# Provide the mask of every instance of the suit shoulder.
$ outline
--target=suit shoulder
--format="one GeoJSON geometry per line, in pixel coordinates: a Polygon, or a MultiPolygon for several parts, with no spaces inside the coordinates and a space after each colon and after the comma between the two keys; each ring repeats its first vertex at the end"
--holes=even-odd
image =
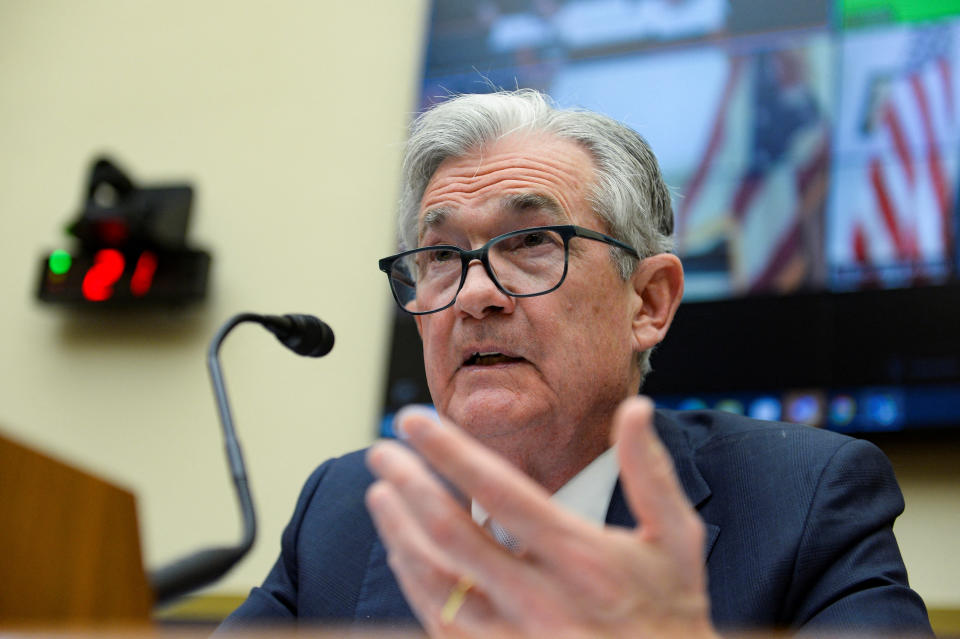
{"type": "Polygon", "coordinates": [[[353,451],[340,456],[328,459],[318,466],[313,472],[311,477],[325,475],[329,473],[339,474],[342,473],[371,475],[365,464],[365,458],[368,448],[353,451]]]}
{"type": "Polygon", "coordinates": [[[364,502],[364,497],[367,487],[375,480],[364,464],[365,451],[361,450],[327,460],[312,473],[301,491],[293,517],[284,532],[284,544],[290,548],[297,548],[296,554],[300,556],[313,556],[316,550],[314,546],[320,541],[355,535],[356,531],[363,527],[372,529],[364,502]],[[308,548],[301,548],[299,542],[305,538],[308,548]]]}
{"type": "Polygon", "coordinates": [[[301,500],[315,496],[322,483],[325,493],[329,487],[339,491],[356,492],[362,493],[374,480],[373,475],[366,466],[365,461],[366,449],[361,449],[344,455],[326,460],[311,473],[304,486],[301,495],[301,500]]]}
{"type": "MultiPolygon", "coordinates": [[[[808,426],[779,422],[767,422],[715,411],[682,411],[666,415],[665,428],[675,440],[684,438],[697,466],[717,494],[726,490],[745,490],[749,486],[761,488],[771,496],[788,492],[800,500],[811,499],[818,488],[848,483],[882,487],[887,492],[899,494],[892,468],[885,455],[871,442],[808,426]]],[[[752,487],[748,492],[759,498],[752,487]]]]}
{"type": "Polygon", "coordinates": [[[707,449],[754,444],[771,446],[779,443],[786,447],[802,445],[833,451],[853,441],[860,441],[846,435],[805,425],[782,422],[764,421],[721,411],[674,411],[665,410],[657,412],[662,414],[665,428],[676,428],[682,432],[693,449],[701,452],[707,449]]]}

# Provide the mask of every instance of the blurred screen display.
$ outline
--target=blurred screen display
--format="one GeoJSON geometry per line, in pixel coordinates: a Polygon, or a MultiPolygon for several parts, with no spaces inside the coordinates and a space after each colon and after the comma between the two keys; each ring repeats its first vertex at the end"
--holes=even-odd
{"type": "Polygon", "coordinates": [[[854,0],[797,2],[786,0],[511,0],[475,2],[436,0],[422,96],[423,108],[456,93],[492,91],[496,88],[533,87],[547,92],[562,106],[580,106],[603,112],[632,126],[650,142],[674,195],[678,250],[687,271],[687,301],[722,299],[754,294],[897,287],[944,283],[957,273],[956,235],[960,104],[960,2],[854,0]]]}
{"type": "MultiPolygon", "coordinates": [[[[960,427],[960,292],[957,245],[960,168],[960,0],[434,0],[420,109],[457,94],[529,87],[549,93],[562,107],[586,107],[625,122],[649,140],[673,194],[677,248],[686,272],[685,302],[654,357],[654,371],[642,388],[664,408],[717,408],[765,419],[794,421],[855,434],[960,427]]],[[[388,435],[393,412],[408,402],[430,403],[416,329],[410,318],[397,310],[382,430],[388,435]]]]}

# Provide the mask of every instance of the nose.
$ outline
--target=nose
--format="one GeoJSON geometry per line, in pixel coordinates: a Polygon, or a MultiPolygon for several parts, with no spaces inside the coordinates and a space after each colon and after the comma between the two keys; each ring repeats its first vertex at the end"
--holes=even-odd
{"type": "Polygon", "coordinates": [[[466,277],[463,285],[457,296],[455,307],[458,311],[477,319],[481,319],[491,314],[499,312],[512,312],[515,306],[515,298],[504,293],[498,288],[479,260],[475,260],[468,265],[466,277]]]}

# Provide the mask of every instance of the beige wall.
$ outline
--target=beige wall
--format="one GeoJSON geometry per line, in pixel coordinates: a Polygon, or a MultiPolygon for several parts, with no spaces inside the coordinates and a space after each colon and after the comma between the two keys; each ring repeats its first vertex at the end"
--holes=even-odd
{"type": "MultiPolygon", "coordinates": [[[[896,439],[880,443],[893,463],[904,494],[906,505],[905,512],[897,521],[894,528],[898,538],[912,585],[923,597],[929,607],[960,609],[960,503],[960,441],[955,434],[948,438],[896,439]]],[[[952,632],[960,632],[960,617],[954,617],[952,632]]]]}
{"type": "Polygon", "coordinates": [[[337,348],[321,361],[296,357],[256,326],[239,327],[223,347],[223,360],[238,432],[245,449],[261,528],[255,551],[216,588],[243,591],[263,579],[278,551],[279,537],[305,477],[324,458],[369,444],[377,426],[392,300],[375,262],[394,248],[391,211],[397,194],[399,149],[416,98],[426,17],[425,0],[276,1],[186,0],[0,0],[0,368],[0,430],[133,489],[138,497],[146,562],[152,567],[205,545],[235,543],[240,527],[205,366],[206,345],[218,325],[235,312],[311,312],[326,320],[336,331],[337,348]],[[108,151],[140,181],[188,180],[198,187],[191,236],[214,254],[210,300],[200,309],[119,318],[84,317],[34,301],[37,264],[44,250],[70,246],[61,229],[77,213],[92,156],[108,151]]]}
{"type": "MultiPolygon", "coordinates": [[[[261,581],[277,554],[279,536],[302,482],[318,461],[371,442],[379,408],[391,303],[374,261],[392,249],[391,208],[396,196],[398,149],[415,97],[425,22],[426,0],[274,1],[0,0],[0,362],[0,430],[131,488],[138,495],[146,562],[152,567],[202,546],[234,542],[240,531],[204,362],[206,346],[215,328],[235,311],[314,312],[337,330],[337,348],[324,360],[297,359],[257,327],[241,327],[226,343],[223,355],[238,431],[245,447],[261,528],[255,551],[213,590],[238,593],[261,581]],[[36,263],[44,250],[68,245],[60,230],[77,212],[91,157],[109,151],[140,180],[185,179],[198,186],[192,237],[214,253],[212,296],[203,308],[122,318],[81,316],[34,302],[36,263]]],[[[960,566],[956,538],[960,525],[960,451],[956,446],[890,447],[909,505],[897,528],[915,587],[934,606],[960,606],[960,566]]]]}

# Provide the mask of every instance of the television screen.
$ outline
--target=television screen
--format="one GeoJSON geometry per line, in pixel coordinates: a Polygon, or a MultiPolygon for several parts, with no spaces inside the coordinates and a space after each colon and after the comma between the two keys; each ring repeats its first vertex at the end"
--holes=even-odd
{"type": "MultiPolygon", "coordinates": [[[[960,313],[956,204],[960,167],[960,2],[953,0],[566,0],[434,1],[421,100],[422,109],[453,94],[528,86],[548,92],[560,106],[587,107],[625,122],[644,136],[656,153],[673,194],[677,248],[686,272],[686,293],[674,327],[653,358],[654,370],[643,387],[659,404],[671,407],[712,407],[852,432],[866,432],[960,426],[960,339],[954,335],[960,313]]],[[[386,415],[408,401],[429,402],[413,323],[398,315],[385,408],[386,415]]]]}

